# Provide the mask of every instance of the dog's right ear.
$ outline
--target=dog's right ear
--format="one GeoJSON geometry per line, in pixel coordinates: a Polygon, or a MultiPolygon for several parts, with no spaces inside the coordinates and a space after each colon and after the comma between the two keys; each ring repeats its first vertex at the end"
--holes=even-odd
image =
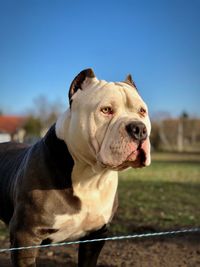
{"type": "Polygon", "coordinates": [[[135,83],[132,78],[131,74],[128,74],[125,80],[125,84],[126,83],[134,87],[135,87],[136,90],[138,91],[138,90],[135,83]]]}
{"type": "Polygon", "coordinates": [[[80,90],[84,90],[91,82],[97,81],[97,79],[92,69],[89,68],[82,71],[75,77],[71,84],[68,95],[69,97],[69,102],[71,107],[72,99],[73,95],[80,89],[80,90]]]}

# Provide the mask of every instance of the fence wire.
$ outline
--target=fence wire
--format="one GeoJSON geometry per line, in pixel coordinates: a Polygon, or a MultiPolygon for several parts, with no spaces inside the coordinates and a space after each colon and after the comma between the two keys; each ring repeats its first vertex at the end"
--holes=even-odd
{"type": "Polygon", "coordinates": [[[171,231],[167,231],[150,233],[136,234],[128,235],[116,236],[104,238],[96,239],[92,239],[66,242],[57,243],[53,243],[44,245],[37,245],[21,247],[9,248],[0,249],[0,253],[14,251],[22,250],[35,249],[45,248],[56,247],[71,245],[75,244],[88,243],[103,241],[114,241],[118,240],[135,239],[149,238],[162,237],[168,237],[183,234],[189,234],[200,233],[200,228],[191,228],[189,229],[184,229],[171,231]]]}

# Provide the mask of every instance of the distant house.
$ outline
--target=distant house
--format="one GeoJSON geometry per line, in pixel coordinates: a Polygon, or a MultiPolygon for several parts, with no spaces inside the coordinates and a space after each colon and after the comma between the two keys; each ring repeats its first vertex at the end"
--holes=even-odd
{"type": "Polygon", "coordinates": [[[23,127],[26,121],[26,117],[18,116],[0,115],[0,143],[10,141],[15,141],[22,142],[24,141],[25,133],[26,133],[24,128],[23,127]]]}

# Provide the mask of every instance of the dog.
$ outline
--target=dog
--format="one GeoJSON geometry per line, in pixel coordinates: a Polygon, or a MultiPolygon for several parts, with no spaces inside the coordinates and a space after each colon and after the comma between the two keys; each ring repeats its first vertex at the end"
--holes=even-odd
{"type": "MultiPolygon", "coordinates": [[[[128,168],[138,168],[150,165],[150,143],[149,138],[151,127],[147,106],[140,96],[130,74],[124,82],[109,82],[97,79],[92,69],[86,69],[79,73],[72,82],[69,91],[69,108],[58,119],[43,138],[32,146],[10,142],[0,144],[0,217],[9,227],[11,247],[31,246],[67,240],[80,240],[106,237],[108,226],[117,210],[117,198],[118,172],[128,168]]],[[[96,267],[98,257],[105,241],[99,241],[92,243],[83,243],[79,245],[78,260],[78,267],[96,267]]],[[[36,267],[37,249],[12,251],[11,256],[13,267],[36,267]]]]}

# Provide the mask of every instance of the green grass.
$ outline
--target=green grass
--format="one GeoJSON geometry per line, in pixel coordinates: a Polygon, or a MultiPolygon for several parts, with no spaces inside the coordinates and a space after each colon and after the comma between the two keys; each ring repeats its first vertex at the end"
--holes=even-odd
{"type": "MultiPolygon", "coordinates": [[[[119,208],[117,213],[111,226],[111,232],[117,234],[128,234],[137,231],[169,229],[173,229],[181,227],[189,227],[200,226],[200,154],[189,154],[155,153],[152,158],[153,158],[151,166],[143,169],[130,169],[121,173],[119,179],[119,208]]],[[[0,239],[8,235],[4,226],[0,222],[0,239]]]]}
{"type": "Polygon", "coordinates": [[[120,205],[111,228],[114,233],[129,233],[137,230],[154,229],[165,229],[181,227],[200,226],[200,155],[191,154],[185,155],[186,154],[155,153],[153,157],[152,163],[150,167],[142,169],[130,170],[121,173],[119,178],[119,201],[120,205]]]}

